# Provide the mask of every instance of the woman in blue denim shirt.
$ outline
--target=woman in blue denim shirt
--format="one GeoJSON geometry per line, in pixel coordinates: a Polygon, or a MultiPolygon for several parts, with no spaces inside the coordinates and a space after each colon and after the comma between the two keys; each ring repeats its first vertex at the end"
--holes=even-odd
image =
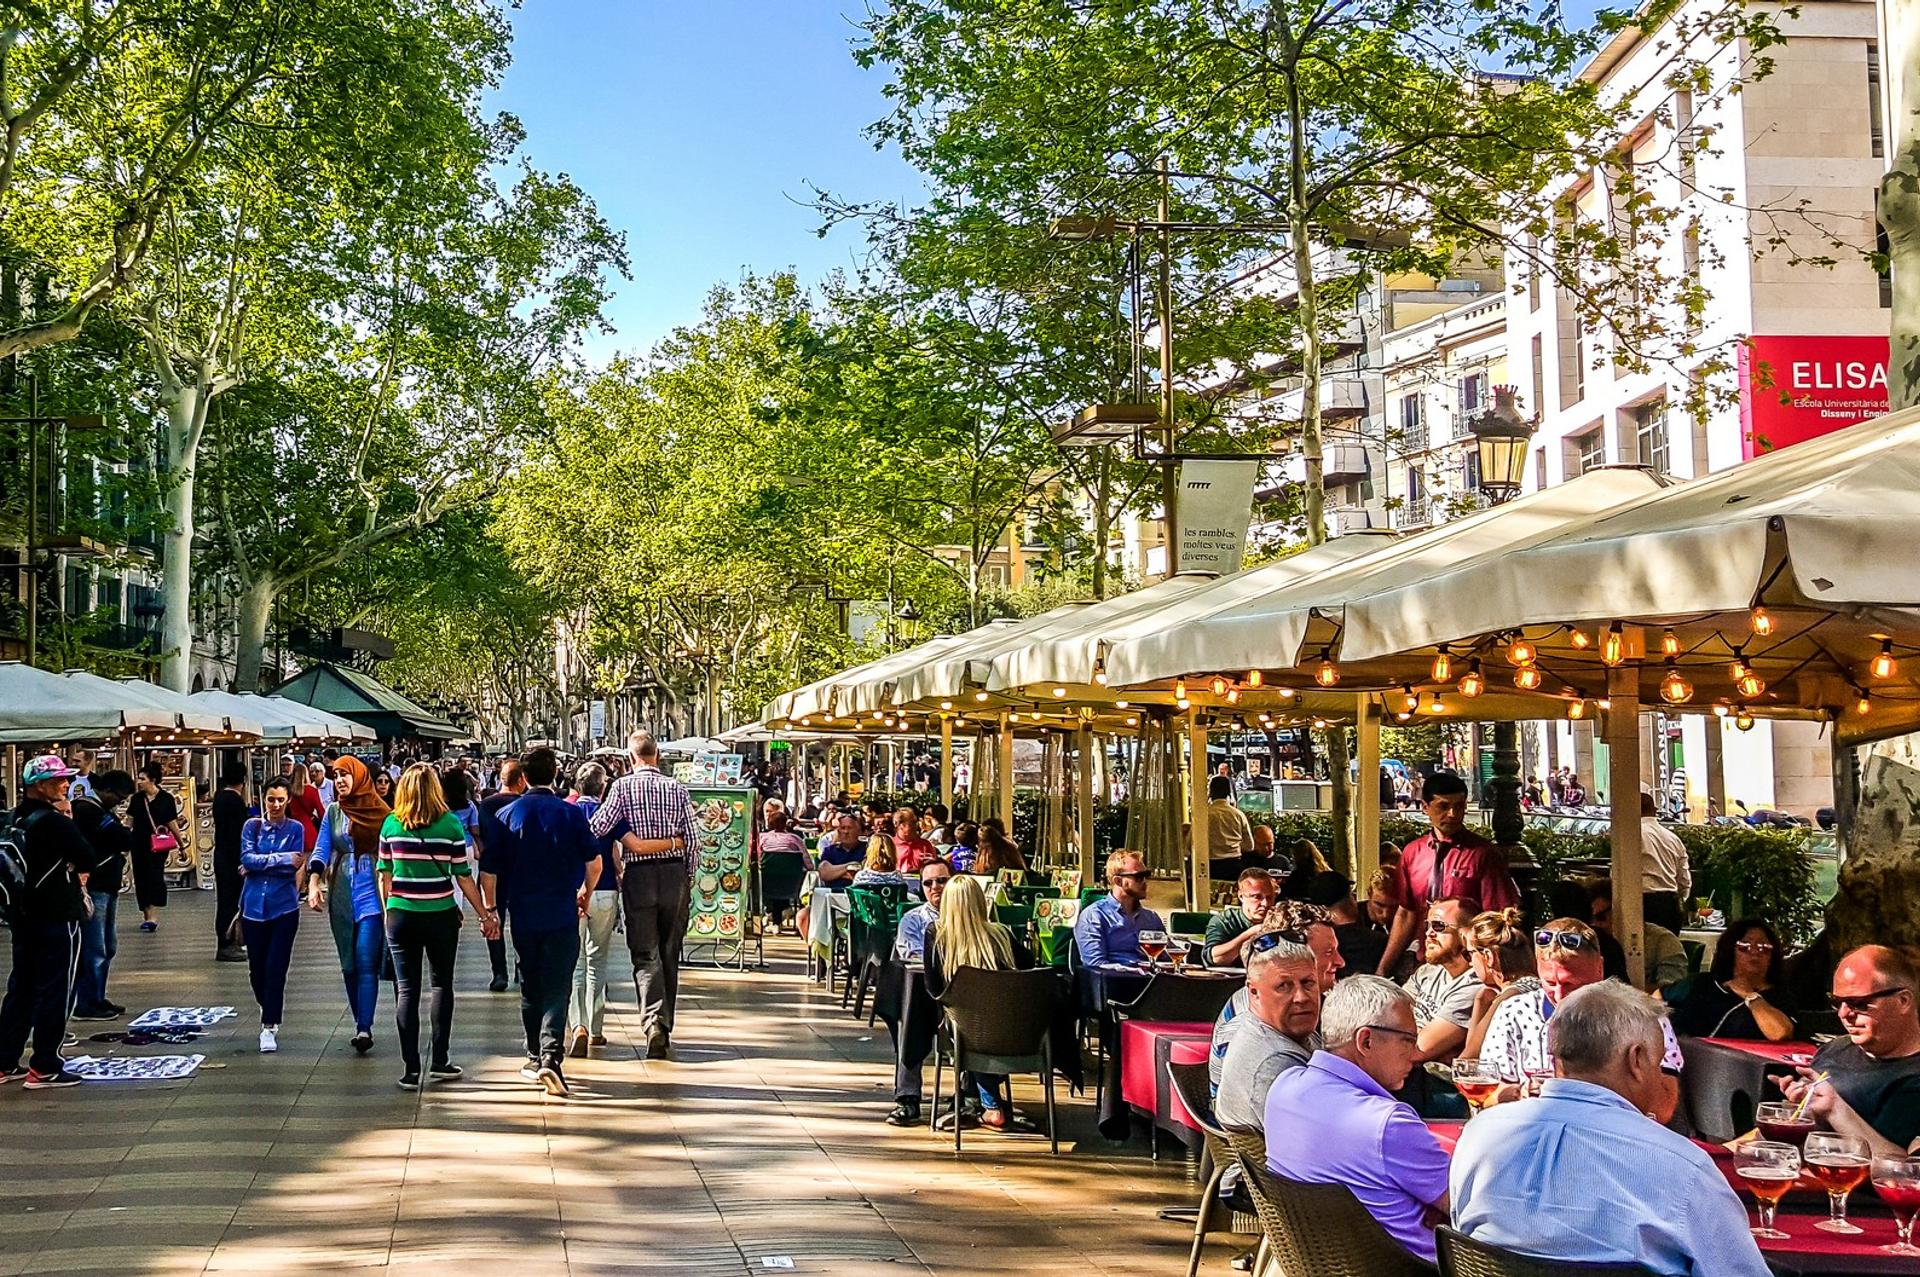
{"type": "Polygon", "coordinates": [[[370,771],[359,758],[348,755],[334,761],[334,802],[326,809],[318,834],[307,889],[309,907],[316,912],[327,911],[356,1031],[350,1044],[364,1056],[373,1046],[372,1026],[386,951],[383,912],[375,873],[380,827],[391,809],[377,794],[370,771]]]}
{"type": "Polygon", "coordinates": [[[297,881],[306,860],[304,825],[288,816],[290,793],[286,782],[277,779],[267,784],[262,794],[264,817],[249,820],[243,828],[240,860],[243,879],[241,898],[242,927],[247,946],[252,987],[261,1011],[260,1051],[277,1051],[277,1033],[282,1020],[285,986],[298,924],[299,895],[297,881]]]}

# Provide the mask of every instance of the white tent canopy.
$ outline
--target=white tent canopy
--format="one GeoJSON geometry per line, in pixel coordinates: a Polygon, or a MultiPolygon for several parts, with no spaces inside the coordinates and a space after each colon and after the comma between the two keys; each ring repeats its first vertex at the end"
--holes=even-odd
{"type": "Polygon", "coordinates": [[[179,725],[177,713],[128,698],[106,679],[107,689],[69,679],[16,661],[0,661],[0,743],[32,744],[105,739],[127,729],[172,729],[179,725]]]}
{"type": "Polygon", "coordinates": [[[253,720],[261,726],[262,744],[284,744],[294,740],[373,740],[376,736],[371,729],[329,712],[293,701],[275,697],[208,689],[191,695],[189,699],[202,705],[209,711],[253,720]]]}
{"type": "Polygon", "coordinates": [[[67,670],[60,677],[111,701],[117,697],[122,704],[163,711],[175,715],[177,728],[203,737],[258,736],[262,734],[261,724],[244,716],[235,717],[197,703],[185,694],[177,693],[137,679],[112,680],[83,670],[67,670]]]}
{"type": "Polygon", "coordinates": [[[973,640],[982,631],[977,629],[962,634],[943,636],[913,648],[891,654],[835,674],[777,697],[768,705],[762,717],[771,721],[798,721],[804,718],[852,712],[852,691],[868,679],[883,681],[936,650],[946,650],[973,640]]]}
{"type": "MultiPolygon", "coordinates": [[[[1192,601],[1197,606],[1170,610],[1146,619],[1134,635],[1111,644],[1105,656],[1110,685],[1128,686],[1203,672],[1290,668],[1299,664],[1317,628],[1326,643],[1337,639],[1339,618],[1352,600],[1372,592],[1425,582],[1463,560],[1483,561],[1512,553],[1593,519],[1596,514],[1658,489],[1659,481],[1643,469],[1603,469],[1416,535],[1392,540],[1364,553],[1304,574],[1279,571],[1308,555],[1276,564],[1270,588],[1259,591],[1257,582],[1209,593],[1221,603],[1208,609],[1206,595],[1192,601]]],[[[1461,610],[1474,611],[1482,593],[1471,581],[1454,582],[1461,610]]]]}
{"type": "Polygon", "coordinates": [[[323,730],[314,734],[321,739],[335,739],[348,741],[371,742],[379,739],[374,729],[345,716],[289,699],[272,695],[240,694],[240,700],[251,704],[257,702],[263,706],[282,707],[280,712],[293,715],[300,723],[317,723],[323,730]]]}

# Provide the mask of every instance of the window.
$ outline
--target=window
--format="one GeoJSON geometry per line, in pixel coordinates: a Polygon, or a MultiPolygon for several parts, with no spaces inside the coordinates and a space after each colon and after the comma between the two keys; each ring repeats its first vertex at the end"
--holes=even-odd
{"type": "Polygon", "coordinates": [[[1537,334],[1531,340],[1530,358],[1531,362],[1531,400],[1522,408],[1537,413],[1544,408],[1544,376],[1543,337],[1537,334]]]}
{"type": "Polygon", "coordinates": [[[1580,473],[1585,473],[1606,465],[1606,454],[1604,429],[1599,427],[1593,429],[1572,439],[1576,452],[1580,473]]]}
{"type": "Polygon", "coordinates": [[[1409,468],[1407,475],[1407,500],[1410,506],[1419,502],[1425,497],[1425,480],[1424,473],[1419,467],[1409,468]]]}
{"type": "Polygon", "coordinates": [[[1661,400],[1637,406],[1633,409],[1636,455],[1639,464],[1651,467],[1658,474],[1672,473],[1666,401],[1661,400]]]}
{"type": "Polygon", "coordinates": [[[1878,42],[1869,41],[1866,48],[1870,149],[1871,156],[1883,158],[1885,151],[1883,83],[1878,42]]]}
{"type": "Polygon", "coordinates": [[[1405,446],[1410,450],[1422,450],[1428,443],[1423,433],[1424,423],[1424,397],[1416,390],[1400,400],[1400,425],[1405,446]]]}
{"type": "Polygon", "coordinates": [[[1529,312],[1537,311],[1540,304],[1541,250],[1542,242],[1539,236],[1531,235],[1528,240],[1527,286],[1528,308],[1529,312]]]}
{"type": "Polygon", "coordinates": [[[68,563],[65,576],[65,610],[69,617],[77,618],[85,616],[93,610],[92,585],[89,570],[81,565],[68,563]]]}
{"type": "Polygon", "coordinates": [[[1691,91],[1682,90],[1675,93],[1673,111],[1673,124],[1680,158],[1683,184],[1689,190],[1694,189],[1696,184],[1695,160],[1697,140],[1693,125],[1694,117],[1694,106],[1691,91]]]}
{"type": "Polygon", "coordinates": [[[1470,422],[1484,410],[1489,398],[1489,375],[1483,371],[1466,376],[1458,384],[1458,411],[1456,423],[1456,433],[1462,434],[1466,432],[1470,422]]]}
{"type": "Polygon", "coordinates": [[[1470,498],[1479,496],[1481,489],[1480,458],[1477,448],[1470,448],[1464,454],[1462,462],[1463,492],[1470,498]]]}

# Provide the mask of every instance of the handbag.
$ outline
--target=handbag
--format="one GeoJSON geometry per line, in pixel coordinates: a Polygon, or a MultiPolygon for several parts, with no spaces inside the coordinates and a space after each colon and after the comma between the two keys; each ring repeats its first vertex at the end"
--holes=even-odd
{"type": "Polygon", "coordinates": [[[170,853],[179,847],[178,840],[171,830],[157,825],[152,816],[150,800],[143,797],[143,806],[146,810],[149,826],[152,831],[150,842],[150,849],[153,853],[160,854],[170,853]]]}

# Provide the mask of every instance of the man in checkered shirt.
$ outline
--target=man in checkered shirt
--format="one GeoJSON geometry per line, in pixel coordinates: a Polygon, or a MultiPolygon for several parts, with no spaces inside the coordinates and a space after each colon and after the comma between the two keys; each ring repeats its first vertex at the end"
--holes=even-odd
{"type": "Polygon", "coordinates": [[[627,938],[649,1059],[669,1059],[680,961],[688,925],[691,876],[698,859],[694,809],[686,787],[660,772],[657,742],[645,732],[636,732],[628,739],[634,770],[617,780],[590,820],[593,835],[600,838],[621,837],[620,879],[627,938]]]}

